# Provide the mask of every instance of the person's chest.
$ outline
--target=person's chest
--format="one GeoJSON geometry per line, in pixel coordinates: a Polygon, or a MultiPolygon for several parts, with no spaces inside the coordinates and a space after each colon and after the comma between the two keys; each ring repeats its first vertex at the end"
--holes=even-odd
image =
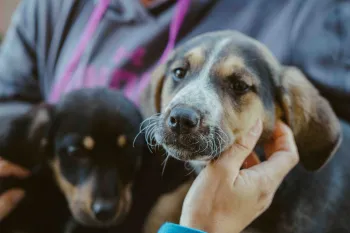
{"type": "Polygon", "coordinates": [[[167,42],[167,36],[169,24],[173,11],[173,6],[169,7],[159,18],[154,17],[140,7],[135,9],[123,9],[123,7],[111,6],[104,10],[104,13],[98,12],[98,5],[93,3],[93,1],[82,1],[66,17],[70,19],[61,22],[57,22],[54,32],[55,43],[61,46],[50,46],[47,70],[45,80],[49,80],[45,83],[45,96],[48,97],[53,85],[66,76],[65,82],[63,82],[64,90],[69,91],[78,87],[109,86],[120,89],[125,89],[128,95],[132,95],[138,80],[147,70],[160,56],[167,42]]]}

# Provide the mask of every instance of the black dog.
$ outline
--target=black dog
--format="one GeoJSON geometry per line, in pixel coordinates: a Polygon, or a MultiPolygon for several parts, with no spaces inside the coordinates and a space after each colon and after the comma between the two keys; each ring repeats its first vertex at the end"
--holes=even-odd
{"type": "Polygon", "coordinates": [[[144,151],[142,136],[134,144],[134,139],[138,132],[142,118],[136,107],[119,92],[101,88],[77,90],[65,96],[58,104],[53,106],[44,104],[34,108],[25,114],[9,115],[0,119],[0,153],[3,158],[34,171],[30,178],[21,181],[15,178],[2,178],[0,185],[0,189],[4,191],[12,187],[23,187],[26,191],[26,196],[17,209],[0,223],[0,233],[19,231],[39,233],[74,232],[75,225],[82,225],[90,228],[101,227],[110,227],[121,223],[129,213],[132,203],[132,187],[137,173],[140,169],[142,156],[144,151]]]}

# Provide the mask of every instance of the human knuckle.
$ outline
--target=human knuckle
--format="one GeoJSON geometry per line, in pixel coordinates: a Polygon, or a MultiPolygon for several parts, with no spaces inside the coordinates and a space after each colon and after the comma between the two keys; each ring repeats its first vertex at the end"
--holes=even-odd
{"type": "Polygon", "coordinates": [[[265,211],[267,209],[271,206],[273,198],[273,195],[271,194],[266,196],[265,197],[260,199],[258,203],[259,208],[261,212],[265,211]]]}
{"type": "Polygon", "coordinates": [[[251,148],[250,150],[249,146],[247,146],[241,143],[237,143],[236,146],[237,152],[241,153],[242,155],[246,155],[250,153],[251,152],[251,148]]]}
{"type": "Polygon", "coordinates": [[[300,160],[297,152],[290,152],[289,154],[288,152],[289,163],[292,165],[296,165],[299,161],[300,160]]]}
{"type": "Polygon", "coordinates": [[[268,175],[264,175],[259,178],[258,186],[260,190],[261,196],[268,196],[275,188],[275,183],[273,179],[268,175]]]}

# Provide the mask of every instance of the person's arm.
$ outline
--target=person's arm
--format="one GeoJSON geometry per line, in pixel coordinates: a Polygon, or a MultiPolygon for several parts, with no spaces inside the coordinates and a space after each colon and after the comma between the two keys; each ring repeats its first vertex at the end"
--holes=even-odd
{"type": "Polygon", "coordinates": [[[158,232],[159,233],[206,233],[206,232],[199,230],[191,228],[190,228],[176,224],[172,223],[166,223],[162,225],[162,226],[158,232]]]}
{"type": "Polygon", "coordinates": [[[27,108],[41,100],[41,94],[38,83],[38,50],[40,50],[37,45],[39,39],[38,26],[41,25],[38,21],[39,21],[37,0],[25,0],[20,3],[13,15],[10,26],[5,36],[1,46],[0,55],[0,115],[5,114],[11,111],[18,111],[21,104],[23,108],[27,108]],[[14,109],[11,108],[11,103],[14,103],[14,109]]]}

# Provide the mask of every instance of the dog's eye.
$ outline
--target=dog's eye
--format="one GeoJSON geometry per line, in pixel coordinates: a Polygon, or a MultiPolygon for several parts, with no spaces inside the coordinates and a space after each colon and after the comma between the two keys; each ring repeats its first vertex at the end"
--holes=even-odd
{"type": "Polygon", "coordinates": [[[237,93],[242,94],[246,92],[250,89],[250,86],[243,81],[239,80],[234,81],[231,85],[231,88],[237,93]]]}
{"type": "Polygon", "coordinates": [[[179,80],[183,79],[186,75],[187,71],[183,68],[177,68],[173,70],[173,76],[175,80],[179,80]]]}
{"type": "Polygon", "coordinates": [[[67,155],[70,156],[78,158],[85,158],[86,156],[86,152],[81,148],[74,146],[69,146],[66,150],[67,155]]]}

